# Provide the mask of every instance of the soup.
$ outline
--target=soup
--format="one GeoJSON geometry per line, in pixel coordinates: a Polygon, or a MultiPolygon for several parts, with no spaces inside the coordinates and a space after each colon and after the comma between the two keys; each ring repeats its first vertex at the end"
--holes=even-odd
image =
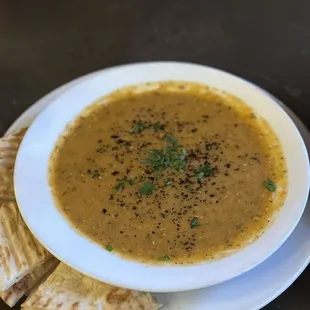
{"type": "Polygon", "coordinates": [[[71,224],[81,233],[111,252],[124,255],[128,258],[146,262],[192,263],[219,258],[234,252],[252,242],[261,235],[285,200],[287,182],[285,162],[279,142],[269,126],[239,99],[197,84],[189,83],[165,82],[123,89],[99,100],[88,108],[70,124],[55,146],[50,163],[50,183],[55,203],[71,224]]]}

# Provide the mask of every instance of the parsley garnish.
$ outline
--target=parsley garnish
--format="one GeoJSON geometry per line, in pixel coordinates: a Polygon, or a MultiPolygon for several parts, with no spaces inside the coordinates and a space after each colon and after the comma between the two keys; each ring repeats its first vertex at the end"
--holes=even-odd
{"type": "Polygon", "coordinates": [[[173,182],[169,179],[168,179],[164,181],[165,186],[173,185],[172,184],[173,182]]]}
{"type": "Polygon", "coordinates": [[[154,131],[158,132],[156,131],[164,130],[164,125],[163,125],[158,122],[153,124],[152,123],[152,127],[154,130],[154,131]]]}
{"type": "Polygon", "coordinates": [[[135,181],[132,179],[123,178],[117,185],[112,188],[116,190],[124,189],[126,183],[127,183],[132,186],[133,185],[135,184],[135,181]]]}
{"type": "Polygon", "coordinates": [[[151,124],[146,123],[141,121],[135,122],[133,130],[129,133],[134,134],[140,133],[147,129],[152,128],[157,132],[157,131],[164,130],[164,125],[163,125],[158,122],[151,124]]]}
{"type": "Polygon", "coordinates": [[[171,259],[170,258],[168,255],[164,255],[164,256],[159,258],[159,260],[163,261],[167,261],[171,259]]]}
{"type": "Polygon", "coordinates": [[[146,183],[140,188],[139,193],[143,195],[151,195],[153,193],[154,189],[154,184],[149,182],[146,183]]]}
{"type": "Polygon", "coordinates": [[[270,191],[274,192],[276,190],[276,186],[273,181],[269,180],[267,181],[263,181],[263,185],[270,191]]]}
{"type": "Polygon", "coordinates": [[[100,176],[99,172],[95,171],[92,176],[93,179],[100,179],[101,176],[100,176]]]}
{"type": "Polygon", "coordinates": [[[209,165],[211,164],[205,163],[205,165],[194,170],[195,175],[200,182],[203,178],[212,176],[214,174],[214,170],[216,170],[209,165]]]}
{"type": "Polygon", "coordinates": [[[110,245],[107,245],[106,248],[110,253],[113,249],[114,248],[110,245]]]}
{"type": "Polygon", "coordinates": [[[149,127],[147,124],[141,121],[139,121],[135,123],[135,125],[134,129],[129,133],[134,134],[140,133],[142,132],[149,127]]]}
{"type": "Polygon", "coordinates": [[[97,171],[99,170],[92,171],[89,169],[88,168],[87,173],[91,175],[93,179],[101,179],[101,176],[99,172],[97,171]]]}
{"type": "Polygon", "coordinates": [[[172,145],[165,146],[163,150],[152,149],[146,151],[150,153],[150,157],[140,160],[141,163],[149,164],[152,169],[160,173],[161,172],[168,168],[174,169],[179,171],[185,169],[187,162],[187,157],[188,155],[186,150],[179,145],[174,145],[178,141],[174,138],[169,140],[172,145]]]}
{"type": "Polygon", "coordinates": [[[196,218],[192,220],[190,225],[192,229],[193,228],[200,226],[199,221],[198,223],[198,218],[197,220],[196,218]]]}
{"type": "Polygon", "coordinates": [[[169,143],[175,146],[178,145],[178,141],[174,136],[170,135],[166,135],[165,138],[169,143]]]}

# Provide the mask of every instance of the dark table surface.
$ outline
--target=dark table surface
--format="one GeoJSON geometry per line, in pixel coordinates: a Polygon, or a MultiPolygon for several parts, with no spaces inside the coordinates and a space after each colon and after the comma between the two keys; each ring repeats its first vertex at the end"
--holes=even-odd
{"type": "MultiPolygon", "coordinates": [[[[55,88],[70,80],[95,70],[125,63],[160,60],[172,60],[193,62],[212,66],[229,71],[253,82],[269,91],[290,107],[303,121],[309,128],[310,124],[310,2],[305,0],[263,0],[259,1],[239,0],[219,0],[215,1],[199,0],[172,1],[166,0],[149,1],[145,0],[93,1],[66,0],[60,1],[32,1],[0,0],[0,135],[25,110],[38,99],[55,88]]],[[[310,269],[308,268],[290,288],[264,309],[269,310],[302,310],[310,309],[309,289],[306,284],[310,282],[310,269]]],[[[6,309],[5,305],[0,305],[0,309],[6,309]]]]}

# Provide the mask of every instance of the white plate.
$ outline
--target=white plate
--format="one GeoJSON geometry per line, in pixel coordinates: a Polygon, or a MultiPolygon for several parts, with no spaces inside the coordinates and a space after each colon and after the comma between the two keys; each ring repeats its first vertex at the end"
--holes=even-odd
{"type": "Polygon", "coordinates": [[[233,278],[255,267],[278,249],[291,233],[299,221],[305,206],[309,189],[309,163],[306,149],[298,131],[292,121],[274,100],[254,86],[230,74],[211,68],[199,65],[171,62],[134,64],[105,70],[77,84],[55,100],[33,123],[22,142],[16,159],[14,183],[17,202],[24,219],[35,236],[57,257],[81,272],[105,282],[128,288],[158,292],[182,291],[210,286],[233,278]],[[282,144],[288,170],[289,183],[287,196],[283,206],[276,216],[276,220],[269,226],[258,240],[232,255],[219,260],[189,266],[168,264],[149,265],[125,259],[121,256],[109,252],[77,232],[55,207],[48,181],[48,164],[50,155],[59,136],[73,119],[90,104],[99,98],[122,87],[141,83],[163,81],[169,80],[198,82],[223,90],[240,98],[253,108],[258,116],[262,117],[270,124],[282,144]],[[37,197],[30,202],[29,197],[37,197]]]}
{"type": "MultiPolygon", "coordinates": [[[[258,309],[270,302],[288,287],[306,267],[309,261],[310,253],[310,214],[307,209],[304,215],[294,232],[282,247],[271,257],[259,266],[245,274],[228,282],[204,289],[182,293],[157,294],[159,300],[165,304],[164,310],[191,310],[200,309],[229,310],[233,309],[240,310],[245,310],[258,309]]],[[[31,107],[10,127],[7,133],[12,132],[19,128],[29,125],[32,120],[50,103],[67,89],[90,76],[86,76],[61,87],[46,96],[31,107]]],[[[300,122],[295,117],[295,122],[304,136],[304,139],[308,139],[306,130],[300,122]]]]}

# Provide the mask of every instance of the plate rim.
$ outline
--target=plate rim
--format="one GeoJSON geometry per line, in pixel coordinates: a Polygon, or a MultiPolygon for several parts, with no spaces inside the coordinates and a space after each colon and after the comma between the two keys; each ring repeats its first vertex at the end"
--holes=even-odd
{"type": "MultiPolygon", "coordinates": [[[[78,83],[82,80],[92,75],[98,74],[102,71],[108,69],[103,69],[85,75],[64,84],[53,90],[30,106],[14,121],[10,127],[6,130],[5,135],[9,134],[21,127],[19,124],[23,123],[25,119],[33,117],[31,115],[38,114],[50,103],[46,103],[54,96],[60,95],[65,89],[73,86],[73,84],[78,83]]],[[[281,107],[288,113],[293,120],[296,126],[299,130],[306,144],[307,144],[307,140],[305,139],[304,134],[308,134],[307,128],[295,114],[287,107],[276,98],[269,93],[252,83],[239,77],[237,77],[256,87],[278,102],[281,107]],[[303,134],[302,130],[306,131],[303,134]]],[[[309,263],[310,256],[309,258],[300,268],[298,272],[296,272],[294,277],[292,277],[288,284],[283,286],[275,295],[271,296],[269,300],[259,306],[262,307],[266,305],[286,290],[298,277],[302,273],[309,263]]],[[[226,73],[228,72],[222,71],[226,73]]]]}
{"type": "Polygon", "coordinates": [[[201,288],[229,280],[253,268],[275,252],[288,237],[297,225],[304,210],[309,189],[309,164],[308,155],[302,138],[294,123],[278,104],[255,87],[225,72],[220,72],[205,66],[190,64],[153,62],[141,64],[131,64],[105,70],[96,76],[91,77],[64,92],[59,98],[54,99],[50,106],[46,108],[32,124],[28,130],[20,146],[15,164],[14,181],[17,202],[22,216],[35,236],[56,256],[73,266],[81,272],[108,283],[133,289],[160,292],[182,291],[201,288]],[[270,122],[283,145],[284,156],[286,156],[289,173],[289,191],[284,205],[277,216],[277,219],[258,240],[232,255],[216,261],[189,266],[178,265],[166,266],[158,265],[151,266],[128,260],[105,251],[97,244],[72,227],[55,206],[48,182],[48,162],[54,145],[67,124],[90,104],[100,97],[126,85],[165,80],[184,80],[204,83],[213,87],[220,87],[244,100],[270,122]],[[29,194],[38,198],[29,204],[29,194]],[[120,273],[114,273],[115,263],[120,273]],[[120,274],[128,272],[128,277],[124,278],[120,274]],[[200,272],[207,272],[208,276],[202,276],[200,272]],[[295,181],[302,180],[298,187],[295,181]],[[54,220],[58,227],[55,231],[54,220]],[[296,166],[296,160],[302,164],[296,166]],[[152,284],[147,280],[152,277],[152,284]],[[291,150],[295,147],[299,152],[291,150]]]}

